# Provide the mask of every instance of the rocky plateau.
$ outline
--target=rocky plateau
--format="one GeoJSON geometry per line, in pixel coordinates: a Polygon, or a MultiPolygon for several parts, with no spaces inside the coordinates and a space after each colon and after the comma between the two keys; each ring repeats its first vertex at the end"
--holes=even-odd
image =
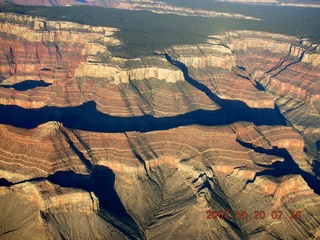
{"type": "Polygon", "coordinates": [[[160,14],[175,14],[183,16],[190,16],[213,17],[222,17],[243,19],[260,20],[257,18],[251,17],[246,15],[233,13],[223,12],[201,9],[196,9],[185,7],[180,7],[172,5],[162,1],[144,0],[97,0],[82,1],[72,0],[34,0],[30,1],[10,0],[8,1],[0,0],[0,2],[7,2],[15,4],[35,6],[74,6],[78,5],[93,6],[108,8],[113,8],[129,10],[142,11],[148,11],[160,14]]]}

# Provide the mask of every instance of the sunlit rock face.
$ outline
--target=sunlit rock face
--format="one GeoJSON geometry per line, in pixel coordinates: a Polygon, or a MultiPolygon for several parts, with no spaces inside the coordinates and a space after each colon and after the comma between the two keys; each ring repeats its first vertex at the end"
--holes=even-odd
{"type": "Polygon", "coordinates": [[[46,21],[40,18],[33,18],[28,16],[6,13],[1,13],[0,16],[1,21],[0,26],[0,31],[2,32],[1,59],[1,73],[4,78],[9,78],[6,82],[15,83],[27,78],[34,79],[42,79],[46,81],[53,81],[64,78],[71,77],[79,63],[85,60],[84,53],[91,54],[106,48],[97,44],[90,44],[91,42],[99,40],[106,45],[113,44],[118,44],[119,41],[111,37],[115,29],[102,27],[96,27],[68,22],[62,22],[46,21]]]}
{"type": "Polygon", "coordinates": [[[211,36],[208,41],[210,44],[194,46],[175,46],[164,51],[175,59],[182,62],[187,66],[190,76],[206,86],[213,92],[223,99],[241,100],[252,108],[274,108],[275,104],[279,107],[282,114],[301,132],[319,134],[319,94],[320,90],[319,79],[319,45],[311,42],[307,38],[299,39],[288,36],[261,32],[243,31],[229,33],[225,36],[211,36]]]}
{"type": "Polygon", "coordinates": [[[268,95],[260,91],[250,82],[251,78],[241,67],[238,62],[237,57],[230,48],[222,43],[215,40],[213,43],[194,46],[175,46],[166,50],[169,55],[182,62],[188,67],[189,74],[195,79],[209,88],[213,92],[223,99],[238,100],[242,101],[252,108],[274,108],[274,100],[268,95]]]}
{"type": "MultiPolygon", "coordinates": [[[[252,238],[258,235],[289,239],[299,234],[301,238],[316,234],[318,226],[320,199],[303,177],[293,170],[291,174],[276,177],[262,172],[273,168],[277,162],[284,163],[290,160],[274,153],[264,154],[246,147],[241,143],[247,143],[269,150],[276,146],[281,146],[289,152],[296,152],[296,146],[301,141],[301,137],[289,127],[282,127],[283,135],[279,127],[262,126],[258,127],[247,123],[237,123],[230,126],[212,127],[189,126],[163,131],[157,131],[145,133],[131,132],[115,134],[105,133],[98,133],[67,129],[56,123],[49,123],[31,130],[26,130],[11,128],[11,136],[6,138],[6,152],[18,154],[24,159],[19,168],[12,169],[14,160],[4,157],[4,146],[1,146],[1,176],[15,184],[7,187],[0,187],[1,206],[7,215],[2,215],[0,221],[8,223],[1,230],[13,238],[23,230],[29,236],[44,238],[49,236],[61,238],[60,233],[64,236],[113,237],[125,239],[134,236],[149,239],[162,239],[167,236],[172,237],[178,234],[187,238],[225,238],[230,236],[234,239],[252,238]],[[100,182],[101,189],[91,188],[93,181],[99,181],[99,176],[94,171],[90,173],[80,164],[83,158],[94,166],[99,166],[112,171],[115,177],[113,185],[109,186],[106,182],[100,182]],[[128,214],[134,219],[136,227],[116,213],[108,212],[108,205],[102,203],[109,198],[112,187],[128,214]],[[31,150],[33,144],[37,144],[37,154],[28,153],[24,150],[14,148],[18,143],[22,144],[27,135],[29,140],[28,145],[31,150]],[[208,209],[230,213],[228,219],[208,219],[208,209]],[[237,211],[247,211],[251,217],[238,220],[237,211]],[[254,218],[256,210],[266,213],[265,218],[258,220],[254,218]],[[291,219],[292,211],[302,211],[299,220],[291,219]],[[50,152],[50,146],[58,144],[64,151],[50,152]],[[45,168],[42,162],[56,162],[55,168],[45,168]],[[68,158],[56,160],[54,154],[58,156],[64,152],[68,158]],[[116,225],[109,225],[110,219],[116,221],[116,225]],[[12,229],[21,225],[18,232],[12,229]],[[56,178],[54,172],[63,174],[56,178]],[[38,229],[34,234],[30,229],[38,229]],[[263,229],[257,233],[256,228],[263,229]],[[20,210],[16,213],[17,204],[20,210]],[[22,178],[28,180],[21,183],[22,178]],[[275,132],[271,137],[270,132],[275,132]],[[78,173],[73,174],[70,170],[78,173]]],[[[292,154],[294,160],[300,156],[292,154]]]]}
{"type": "Polygon", "coordinates": [[[259,82],[264,87],[266,92],[273,98],[286,118],[299,130],[307,134],[310,133],[319,134],[320,124],[319,98],[320,86],[319,80],[320,76],[319,69],[320,65],[319,58],[320,54],[319,45],[311,42],[307,39],[297,39],[293,37],[259,32],[248,32],[244,31],[232,33],[228,35],[231,39],[228,45],[232,49],[238,60],[238,64],[244,67],[246,71],[254,80],[259,82]]]}
{"type": "MultiPolygon", "coordinates": [[[[184,81],[183,73],[160,56],[131,59],[116,58],[107,50],[108,46],[122,43],[112,35],[116,29],[89,26],[72,23],[61,23],[11,14],[0,13],[8,21],[1,24],[1,31],[6,34],[3,38],[1,68],[3,80],[2,84],[14,84],[28,79],[45,81],[53,84],[45,88],[38,88],[24,92],[1,88],[1,103],[21,106],[25,108],[37,108],[45,106],[76,106],[90,100],[97,102],[99,111],[113,115],[132,116],[147,114],[157,116],[170,116],[198,109],[214,110],[218,107],[201,92],[197,91],[184,81]],[[12,41],[10,37],[21,39],[12,41]],[[136,88],[140,89],[140,94],[136,93],[136,88]],[[162,103],[160,99],[168,100],[162,103]],[[23,21],[29,24],[23,25],[23,21]]],[[[209,40],[210,44],[175,46],[165,51],[171,56],[188,66],[189,74],[223,99],[241,100],[252,108],[274,108],[275,102],[287,118],[301,130],[305,128],[300,122],[309,123],[307,131],[317,132],[319,87],[317,83],[319,60],[319,47],[305,39],[300,41],[293,37],[257,32],[236,32],[230,34],[209,40]],[[260,91],[255,85],[259,82],[266,91],[260,91]],[[296,105],[293,111],[287,111],[296,105]],[[295,78],[290,78],[293,73],[295,78]]]]}
{"type": "Polygon", "coordinates": [[[180,45],[157,51],[154,55],[132,59],[116,58],[108,47],[124,44],[114,36],[117,29],[51,21],[19,15],[0,13],[1,23],[0,69],[1,73],[0,100],[2,112],[0,116],[0,213],[0,236],[10,239],[84,239],[313,239],[319,238],[320,216],[319,178],[313,163],[314,157],[306,151],[306,134],[315,137],[319,128],[319,46],[306,39],[260,32],[231,32],[223,36],[209,36],[207,43],[195,45],[180,45]],[[266,117],[265,111],[276,119],[274,124],[268,124],[259,118],[259,124],[254,124],[258,114],[266,117]],[[16,84],[26,84],[26,80],[33,80],[34,87],[19,90],[16,84]],[[242,116],[247,122],[233,115],[241,113],[236,109],[244,109],[249,116],[242,116]],[[42,79],[47,85],[38,85],[42,79]],[[32,116],[42,116],[39,121],[32,116]]]}
{"type": "Polygon", "coordinates": [[[101,27],[95,27],[67,22],[46,21],[43,19],[17,15],[0,13],[7,22],[1,23],[0,28],[4,34],[1,49],[1,72],[3,80],[2,85],[12,85],[29,79],[34,80],[43,80],[53,85],[45,88],[37,88],[23,92],[5,88],[0,88],[0,103],[6,105],[16,105],[26,108],[38,108],[46,106],[77,106],[88,101],[96,101],[98,111],[117,116],[134,116],[148,114],[156,116],[171,116],[199,109],[213,110],[219,108],[203,94],[198,92],[185,82],[181,71],[167,62],[163,57],[159,56],[134,59],[124,59],[113,57],[106,47],[121,44],[121,42],[112,36],[116,29],[101,27]]]}

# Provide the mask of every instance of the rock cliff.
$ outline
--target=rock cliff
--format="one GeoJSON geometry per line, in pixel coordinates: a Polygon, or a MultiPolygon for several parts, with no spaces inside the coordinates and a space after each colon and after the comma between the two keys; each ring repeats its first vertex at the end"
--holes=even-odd
{"type": "Polygon", "coordinates": [[[178,46],[166,50],[167,53],[179,61],[184,63],[188,68],[189,73],[192,77],[206,86],[213,92],[224,99],[240,100],[246,103],[250,108],[274,108],[274,100],[269,96],[263,92],[259,91],[254,85],[254,82],[251,78],[238,64],[239,64],[236,56],[229,47],[221,43],[214,42],[216,43],[196,46],[178,46]]]}
{"type": "Polygon", "coordinates": [[[97,44],[92,44],[93,41],[101,41],[105,46],[119,44],[119,41],[111,36],[116,29],[110,28],[96,27],[68,22],[61,22],[47,21],[44,19],[8,13],[0,13],[0,27],[2,43],[0,51],[1,55],[1,73],[3,77],[7,79],[6,83],[12,84],[27,79],[42,79],[48,82],[70,77],[74,74],[75,69],[81,61],[85,61],[86,57],[82,55],[89,55],[106,48],[97,44]]]}
{"type": "Polygon", "coordinates": [[[306,38],[298,39],[292,37],[277,35],[266,34],[257,32],[244,32],[231,33],[228,38],[232,39],[228,45],[232,50],[236,56],[239,65],[243,67],[248,75],[256,81],[259,82],[269,95],[274,99],[276,104],[279,106],[282,113],[298,130],[306,134],[311,133],[318,134],[319,130],[320,116],[318,111],[320,86],[319,83],[319,45],[311,42],[306,38]],[[256,51],[256,54],[251,54],[256,51]]]}
{"type": "Polygon", "coordinates": [[[4,35],[2,35],[3,43],[0,48],[1,63],[0,68],[3,79],[2,85],[11,85],[23,82],[27,80],[43,80],[53,85],[43,88],[37,88],[24,91],[17,91],[13,89],[0,88],[0,103],[6,105],[16,105],[26,108],[37,108],[45,106],[77,106],[88,101],[97,101],[99,111],[113,115],[126,116],[149,114],[157,116],[174,115],[187,112],[201,108],[210,110],[217,109],[216,105],[209,100],[204,94],[199,94],[188,84],[184,81],[182,72],[170,64],[163,58],[159,56],[136,59],[120,59],[112,56],[108,50],[108,46],[114,46],[122,43],[112,35],[117,29],[101,27],[95,27],[68,22],[58,22],[7,13],[0,13],[0,17],[7,20],[0,24],[0,29],[4,35]],[[166,95],[167,102],[161,102],[157,100],[166,95]],[[144,89],[137,93],[137,88],[144,89]]]}
{"type": "MultiPolygon", "coordinates": [[[[113,237],[118,239],[127,238],[140,235],[139,239],[161,239],[165,237],[204,238],[224,238],[241,239],[262,236],[275,236],[275,238],[290,239],[297,236],[301,239],[317,234],[320,216],[318,212],[320,198],[316,193],[319,189],[312,189],[309,180],[291,169],[287,174],[276,176],[264,171],[272,170],[276,163],[289,164],[287,157],[276,152],[267,152],[276,145],[290,152],[297,151],[297,145],[301,148],[301,137],[289,127],[283,128],[285,134],[277,127],[259,127],[244,123],[221,127],[212,127],[192,126],[145,133],[131,132],[116,134],[87,132],[67,129],[56,123],[49,123],[32,130],[10,129],[16,134],[15,138],[7,138],[6,152],[13,152],[17,141],[28,141],[30,145],[37,144],[39,153],[24,155],[24,167],[36,162],[37,168],[41,168],[42,162],[51,159],[43,155],[49,152],[49,139],[54,143],[60,142],[59,147],[64,146],[64,151],[55,151],[50,154],[66,154],[69,160],[58,159],[62,164],[56,164],[55,170],[42,167],[42,172],[34,171],[32,175],[22,166],[12,171],[9,157],[2,162],[1,170],[8,173],[2,175],[10,184],[0,187],[1,199],[5,204],[1,206],[10,217],[1,233],[13,237],[19,232],[11,230],[19,224],[22,226],[19,231],[26,231],[27,236],[34,236],[31,229],[37,229],[38,238],[67,236],[72,239],[79,237],[113,237]],[[91,180],[99,181],[99,176],[94,169],[89,175],[84,168],[90,165],[102,167],[115,174],[114,185],[107,188],[102,184],[100,189],[92,188],[91,180]],[[139,230],[135,232],[126,218],[121,218],[121,211],[114,213],[110,212],[110,205],[103,203],[112,196],[110,192],[113,187],[117,197],[111,199],[119,199],[139,230]],[[228,218],[212,219],[209,211],[221,211],[228,214],[228,218]],[[252,143],[266,150],[266,154],[255,148],[249,148],[242,143],[252,143]],[[24,202],[18,215],[13,213],[16,209],[14,203],[24,202]],[[243,219],[238,217],[239,212],[247,211],[249,216],[243,219]],[[75,167],[83,161],[83,168],[75,175],[75,167]],[[21,218],[28,213],[32,213],[23,222],[14,220],[21,218]],[[264,212],[265,216],[257,219],[255,211],[264,212]],[[110,219],[116,220],[116,224],[109,225],[110,219]],[[43,133],[42,142],[37,132],[43,133]],[[70,161],[75,165],[66,168],[70,161]],[[297,211],[302,215],[296,216],[297,211]],[[271,137],[270,132],[275,132],[271,137]]],[[[114,200],[113,207],[120,204],[114,200]]],[[[4,221],[2,214],[0,221],[4,221]]],[[[303,171],[298,167],[297,171],[303,171]]]]}

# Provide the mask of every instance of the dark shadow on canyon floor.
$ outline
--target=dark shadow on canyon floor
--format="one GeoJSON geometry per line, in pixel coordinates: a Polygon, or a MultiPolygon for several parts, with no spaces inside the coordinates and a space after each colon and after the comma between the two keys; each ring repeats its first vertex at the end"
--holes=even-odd
{"type": "MultiPolygon", "coordinates": [[[[131,239],[145,239],[145,237],[134,220],[126,210],[119,197],[114,187],[115,179],[115,175],[111,169],[103,166],[90,165],[90,174],[87,175],[83,174],[78,174],[72,171],[59,171],[47,177],[39,177],[14,183],[12,183],[3,178],[0,179],[0,186],[4,186],[8,187],[27,182],[38,182],[47,180],[64,188],[72,188],[85,190],[90,193],[93,192],[99,201],[99,215],[108,222],[131,239]]],[[[89,164],[89,159],[87,163],[89,164]]]]}
{"type": "Polygon", "coordinates": [[[146,132],[158,130],[165,130],[181,126],[185,126],[195,124],[210,126],[227,125],[239,121],[246,121],[254,123],[256,125],[286,125],[286,120],[280,113],[277,106],[272,109],[261,109],[248,107],[244,102],[237,100],[230,100],[222,99],[211,91],[208,87],[190,77],[186,65],[173,59],[169,55],[164,54],[167,60],[173,65],[177,66],[183,72],[185,80],[194,87],[205,94],[215,103],[222,107],[218,110],[213,111],[203,110],[198,110],[175,116],[158,118],[148,115],[133,117],[118,117],[102,113],[96,109],[96,103],[91,101],[76,107],[67,107],[63,108],[55,107],[45,107],[37,109],[26,109],[16,106],[0,105],[0,124],[9,124],[18,127],[30,129],[49,121],[57,121],[63,123],[64,126],[69,128],[97,132],[120,132],[133,131],[146,132]]]}
{"type": "Polygon", "coordinates": [[[13,185],[13,183],[4,178],[0,178],[0,186],[9,186],[13,185]]]}
{"type": "Polygon", "coordinates": [[[320,153],[320,140],[319,140],[315,142],[316,147],[319,153],[320,153]]]}
{"type": "Polygon", "coordinates": [[[165,117],[157,118],[150,115],[131,117],[122,117],[112,116],[99,112],[96,108],[96,102],[87,102],[80,106],[63,108],[55,107],[45,107],[37,109],[26,109],[16,106],[0,105],[0,124],[8,124],[17,127],[29,129],[35,128],[41,124],[51,121],[57,121],[69,128],[97,132],[108,132],[113,133],[120,132],[133,131],[146,132],[158,130],[165,130],[181,126],[186,126],[194,124],[209,126],[227,125],[239,121],[246,121],[254,123],[256,125],[285,125],[283,118],[273,109],[253,109],[249,108],[243,103],[239,101],[228,101],[223,104],[224,108],[215,111],[199,110],[171,117],[165,117]]]}
{"type": "Polygon", "coordinates": [[[311,189],[313,189],[316,194],[320,195],[320,180],[315,176],[301,169],[297,163],[293,159],[289,152],[286,149],[275,147],[271,149],[265,149],[261,147],[254,147],[251,143],[247,143],[237,140],[242,146],[253,150],[258,153],[277,156],[284,159],[284,161],[277,161],[272,164],[270,168],[257,173],[256,176],[272,176],[276,178],[288,175],[300,175],[307,183],[311,189]]]}
{"type": "Polygon", "coordinates": [[[25,81],[11,85],[0,85],[0,87],[7,88],[12,88],[19,91],[26,91],[30,89],[33,89],[37,87],[46,87],[51,85],[51,83],[47,83],[42,80],[40,81],[31,80],[27,80],[25,81]]]}

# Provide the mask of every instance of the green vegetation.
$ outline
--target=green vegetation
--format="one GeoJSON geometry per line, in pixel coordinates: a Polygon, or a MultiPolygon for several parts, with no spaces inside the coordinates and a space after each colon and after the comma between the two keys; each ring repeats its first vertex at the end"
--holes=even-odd
{"type": "MultiPolygon", "coordinates": [[[[320,19],[320,11],[316,8],[292,7],[281,7],[273,5],[254,5],[220,2],[213,0],[162,0],[165,2],[178,7],[184,6],[185,7],[201,9],[224,12],[241,14],[261,19],[263,20],[256,24],[245,26],[242,28],[250,30],[254,27],[252,30],[257,30],[292,35],[300,37],[310,37],[315,41],[320,42],[320,27],[319,23],[320,19]]],[[[301,2],[306,3],[303,0],[301,2]]]]}
{"type": "Polygon", "coordinates": [[[95,56],[94,55],[96,61],[94,62],[100,63],[104,63],[109,62],[109,61],[111,57],[110,53],[108,51],[102,52],[99,51],[95,56]]]}
{"type": "Polygon", "coordinates": [[[266,6],[252,6],[228,3],[218,3],[211,0],[209,5],[207,0],[166,0],[174,5],[198,8],[249,15],[264,20],[260,21],[228,18],[216,18],[194,17],[179,16],[170,14],[156,14],[145,11],[133,11],[82,6],[64,7],[50,7],[18,6],[10,4],[0,4],[0,11],[11,12],[29,15],[43,17],[49,20],[64,21],[70,21],[97,26],[117,27],[120,31],[116,32],[116,36],[123,41],[124,45],[108,48],[116,56],[129,58],[151,55],[154,50],[160,50],[178,44],[196,44],[205,42],[208,35],[224,34],[226,31],[239,30],[248,30],[265,31],[283,34],[294,35],[300,37],[311,37],[317,41],[320,39],[320,13],[319,9],[286,7],[266,6]]]}

